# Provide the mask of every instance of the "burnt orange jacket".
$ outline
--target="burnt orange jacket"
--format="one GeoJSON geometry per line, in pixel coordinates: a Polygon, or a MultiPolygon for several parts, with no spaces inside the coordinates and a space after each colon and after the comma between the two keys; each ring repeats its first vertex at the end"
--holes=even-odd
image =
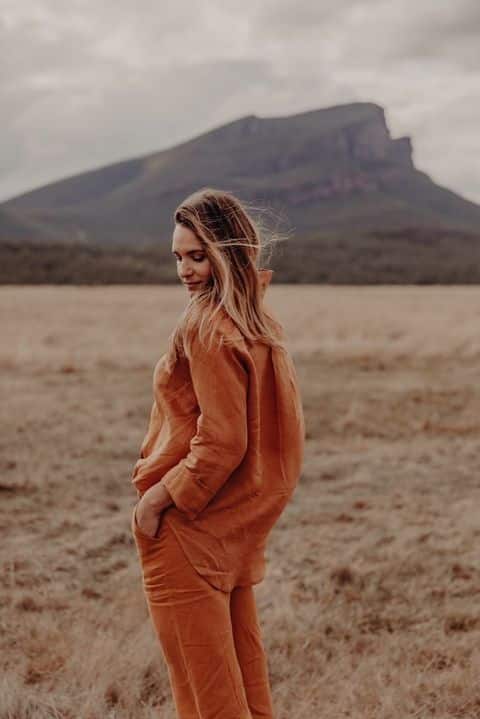
{"type": "MultiPolygon", "coordinates": [[[[141,494],[158,481],[165,485],[174,502],[161,516],[173,531],[195,569],[219,590],[230,591],[234,586],[260,583],[266,573],[265,552],[267,537],[289,500],[299,480],[304,455],[305,423],[298,380],[294,364],[287,350],[246,340],[225,312],[220,330],[226,342],[209,353],[194,339],[191,357],[181,359],[170,374],[164,366],[165,354],[160,358],[153,372],[154,397],[147,433],[141,446],[140,456],[133,469],[132,482],[141,494]]],[[[259,270],[264,294],[274,270],[259,270]]]]}

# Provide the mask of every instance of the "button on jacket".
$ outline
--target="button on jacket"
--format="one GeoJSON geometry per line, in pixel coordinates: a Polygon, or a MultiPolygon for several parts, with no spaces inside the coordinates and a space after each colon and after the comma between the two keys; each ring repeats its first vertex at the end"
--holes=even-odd
{"type": "MultiPolygon", "coordinates": [[[[257,584],[265,577],[265,552],[268,535],[287,504],[299,480],[304,455],[305,423],[298,380],[293,361],[286,349],[246,340],[225,312],[220,327],[223,343],[209,352],[194,338],[190,357],[181,357],[171,372],[167,371],[163,354],[153,372],[153,400],[147,433],[141,445],[140,457],[133,468],[132,481],[141,495],[158,481],[165,485],[174,503],[163,512],[160,522],[166,522],[177,538],[191,564],[211,585],[224,591],[231,591],[234,586],[257,584]]],[[[271,281],[273,270],[259,270],[263,294],[271,281]]]]}

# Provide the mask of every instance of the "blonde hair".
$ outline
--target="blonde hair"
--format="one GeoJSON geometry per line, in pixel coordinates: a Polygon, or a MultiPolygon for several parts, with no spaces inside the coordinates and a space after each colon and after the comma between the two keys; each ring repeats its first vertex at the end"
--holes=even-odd
{"type": "Polygon", "coordinates": [[[192,338],[196,335],[207,350],[211,348],[215,336],[222,338],[220,325],[226,314],[246,340],[263,342],[275,346],[284,346],[284,333],[282,325],[263,307],[263,290],[257,264],[268,246],[284,237],[276,233],[267,233],[260,221],[255,222],[247,211],[247,205],[231,193],[207,187],[194,192],[180,203],[174,213],[174,221],[190,229],[200,241],[211,266],[211,277],[206,287],[192,295],[168,341],[167,367],[173,368],[178,358],[190,354],[192,338]]]}

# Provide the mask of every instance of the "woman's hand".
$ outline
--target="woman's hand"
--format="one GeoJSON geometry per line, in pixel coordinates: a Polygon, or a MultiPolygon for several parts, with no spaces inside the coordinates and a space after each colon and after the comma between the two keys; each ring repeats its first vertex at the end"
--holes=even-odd
{"type": "Polygon", "coordinates": [[[158,511],[160,510],[154,508],[148,501],[147,495],[145,493],[136,505],[135,513],[137,524],[142,532],[153,538],[156,537],[160,524],[162,514],[164,510],[158,511]]]}
{"type": "Polygon", "coordinates": [[[157,483],[147,490],[141,497],[136,506],[135,514],[136,514],[137,523],[142,531],[153,538],[156,537],[160,524],[162,515],[166,508],[174,503],[167,490],[161,483],[157,483]]]}

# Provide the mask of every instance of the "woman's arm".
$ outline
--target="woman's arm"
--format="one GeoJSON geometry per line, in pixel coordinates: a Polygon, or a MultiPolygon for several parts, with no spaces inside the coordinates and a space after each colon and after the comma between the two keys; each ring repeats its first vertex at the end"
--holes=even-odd
{"type": "Polygon", "coordinates": [[[247,411],[248,371],[243,361],[241,348],[234,344],[223,344],[208,352],[202,347],[197,336],[192,342],[192,354],[189,360],[193,386],[201,412],[197,420],[197,431],[190,443],[190,450],[187,456],[165,474],[158,484],[166,488],[176,506],[191,519],[195,519],[226,481],[245,456],[248,442],[247,411]]]}

